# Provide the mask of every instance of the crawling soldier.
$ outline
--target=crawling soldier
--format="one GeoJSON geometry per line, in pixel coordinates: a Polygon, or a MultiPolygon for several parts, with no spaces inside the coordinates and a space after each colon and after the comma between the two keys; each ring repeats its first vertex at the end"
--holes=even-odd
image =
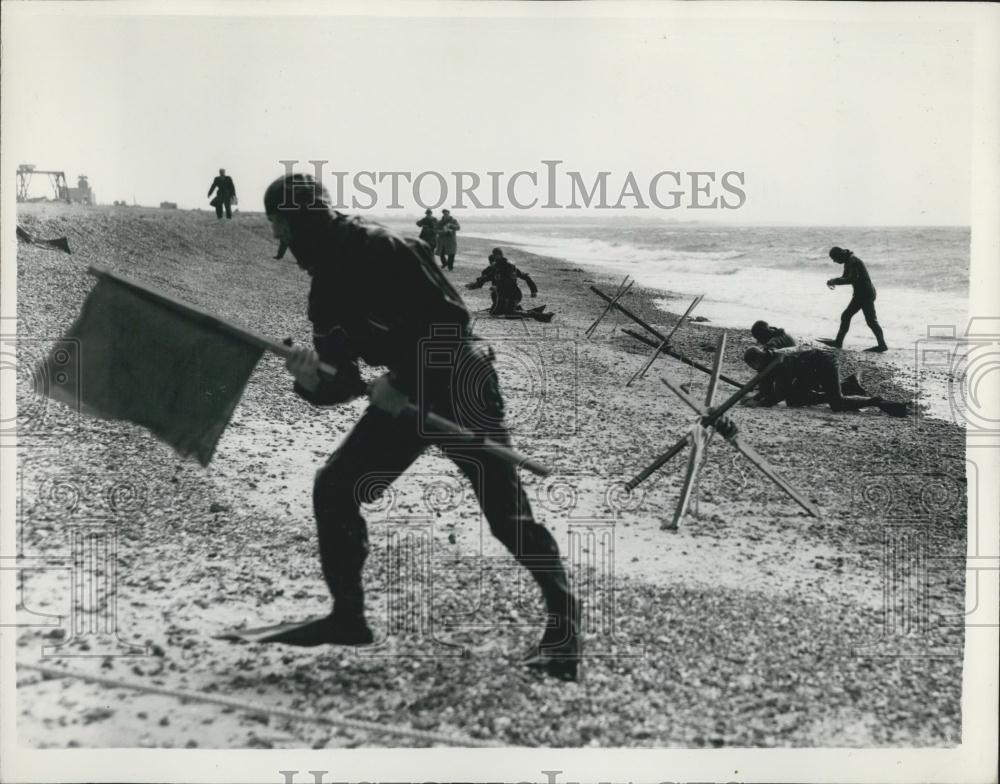
{"type": "Polygon", "coordinates": [[[518,316],[535,318],[541,321],[550,321],[553,314],[543,313],[544,307],[525,311],[520,307],[523,295],[517,280],[523,280],[528,287],[532,298],[536,297],[538,293],[537,286],[529,274],[521,271],[504,256],[501,248],[494,248],[488,259],[489,263],[476,280],[466,285],[469,290],[480,288],[487,283],[491,283],[491,302],[490,315],[499,316],[518,316]]]}
{"type": "MultiPolygon", "coordinates": [[[[764,378],[755,397],[744,401],[745,405],[770,407],[784,401],[790,406],[804,406],[826,403],[835,411],[854,411],[869,407],[875,407],[894,416],[906,416],[909,412],[908,404],[904,402],[885,401],[881,397],[868,395],[855,377],[842,383],[839,377],[839,364],[836,356],[826,351],[813,349],[783,355],[779,366],[764,378]],[[849,380],[859,394],[844,394],[849,380]]],[[[744,361],[755,370],[761,370],[773,360],[775,354],[756,346],[750,346],[744,354],[744,361]]]]}

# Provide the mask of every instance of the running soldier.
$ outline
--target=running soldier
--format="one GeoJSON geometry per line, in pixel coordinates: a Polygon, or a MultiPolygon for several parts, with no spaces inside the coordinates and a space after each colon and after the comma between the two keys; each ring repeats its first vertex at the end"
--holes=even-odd
{"type": "Polygon", "coordinates": [[[535,520],[515,468],[491,455],[420,431],[418,418],[404,411],[410,401],[456,422],[473,421],[496,443],[511,443],[503,420],[504,406],[490,348],[471,333],[468,312],[461,298],[434,263],[429,247],[417,240],[407,240],[383,228],[333,211],[326,191],[309,175],[295,174],[274,181],[265,193],[264,204],[275,238],[287,242],[297,264],[312,277],[307,310],[313,326],[315,351],[300,346],[287,361],[296,393],[314,405],[325,406],[349,400],[364,392],[357,361],[390,369],[370,386],[371,405],[315,477],[314,504],[323,574],[334,601],[331,615],[295,628],[273,641],[305,646],[324,644],[365,645],[374,639],[365,617],[362,571],[368,552],[367,527],[358,507],[373,500],[431,444],[437,444],[471,481],[491,531],[532,575],[542,591],[549,617],[541,641],[529,651],[524,663],[564,679],[575,679],[580,656],[579,613],[554,537],[535,520]],[[421,347],[434,328],[451,333],[448,366],[421,367],[421,347]],[[336,379],[317,373],[321,361],[337,368],[336,379]]]}
{"type": "Polygon", "coordinates": [[[842,348],[843,342],[849,329],[852,318],[859,310],[863,312],[866,323],[876,338],[877,345],[864,350],[868,352],[883,352],[888,350],[881,327],[877,319],[875,308],[876,291],[863,261],[854,255],[852,251],[834,246],[828,253],[833,261],[844,265],[843,276],[827,280],[828,287],[832,289],[837,286],[850,284],[853,289],[853,295],[847,307],[842,313],[839,331],[835,339],[820,339],[820,341],[835,348],[842,348]]]}

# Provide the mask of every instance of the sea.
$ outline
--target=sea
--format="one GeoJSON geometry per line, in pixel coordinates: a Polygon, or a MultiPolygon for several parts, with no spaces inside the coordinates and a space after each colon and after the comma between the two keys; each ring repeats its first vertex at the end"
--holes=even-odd
{"type": "MultiPolygon", "coordinates": [[[[657,304],[673,313],[681,313],[696,295],[705,295],[693,315],[703,316],[716,326],[747,328],[759,318],[785,329],[803,343],[836,335],[841,313],[851,297],[850,285],[829,290],[825,281],[841,274],[842,268],[827,255],[833,245],[850,249],[865,262],[877,291],[876,309],[890,349],[881,359],[903,367],[914,367],[917,341],[953,328],[960,337],[968,321],[970,231],[968,227],[896,227],[759,226],[686,223],[636,219],[539,218],[478,220],[473,216],[461,216],[462,236],[486,237],[500,246],[514,246],[619,278],[629,275],[639,285],[664,292],[657,304]]],[[[876,343],[860,312],[854,317],[844,348],[861,350],[876,343]]]]}

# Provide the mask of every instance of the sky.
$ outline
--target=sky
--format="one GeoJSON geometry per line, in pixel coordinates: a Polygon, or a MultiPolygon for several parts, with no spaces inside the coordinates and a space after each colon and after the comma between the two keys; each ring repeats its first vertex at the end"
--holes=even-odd
{"type": "MultiPolygon", "coordinates": [[[[610,212],[665,219],[836,225],[969,224],[975,33],[968,22],[899,5],[900,13],[831,10],[823,3],[781,19],[783,5],[770,5],[771,18],[698,18],[706,12],[679,6],[618,6],[639,16],[594,18],[579,3],[548,10],[558,18],[504,16],[508,8],[446,4],[403,6],[412,16],[223,16],[140,13],[94,13],[108,7],[74,4],[55,15],[41,4],[3,4],[3,108],[8,170],[20,163],[65,170],[71,185],[86,173],[100,201],[176,202],[182,207],[208,207],[206,193],[219,166],[233,176],[243,209],[258,209],[265,185],[284,171],[280,160],[326,160],[324,171],[348,171],[346,198],[358,195],[349,182],[355,171],[441,171],[504,172],[535,171],[544,183],[543,160],[557,159],[588,183],[607,170],[612,204],[631,170],[642,191],[658,171],[717,173],[710,196],[736,197],[719,189],[719,176],[739,171],[746,198],[740,209],[685,209],[692,197],[688,186],[680,209],[631,209],[610,212]]],[[[401,214],[421,211],[405,182],[400,192],[401,214]]],[[[387,183],[379,193],[376,213],[390,202],[387,183]]],[[[480,214],[513,216],[504,192],[505,209],[480,214]]]]}

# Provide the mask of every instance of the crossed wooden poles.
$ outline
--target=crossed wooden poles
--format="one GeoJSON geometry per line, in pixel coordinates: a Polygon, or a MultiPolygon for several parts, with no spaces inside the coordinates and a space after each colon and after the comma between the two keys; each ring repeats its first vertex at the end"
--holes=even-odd
{"type": "MultiPolygon", "coordinates": [[[[589,287],[592,291],[607,302],[608,306],[602,315],[592,327],[596,326],[604,316],[612,308],[616,309],[645,330],[652,338],[628,329],[623,330],[626,334],[654,348],[653,361],[661,354],[667,355],[707,374],[712,374],[712,369],[677,352],[670,346],[669,341],[680,324],[700,301],[703,297],[698,297],[669,335],[665,335],[619,303],[620,297],[626,293],[619,288],[619,294],[615,297],[610,297],[594,285],[589,287]]],[[[737,388],[741,388],[741,382],[720,373],[721,380],[737,388]]],[[[652,365],[652,360],[646,366],[652,365]]]]}
{"type": "Polygon", "coordinates": [[[819,510],[783,479],[768,462],[737,434],[735,426],[719,427],[721,418],[779,365],[781,358],[777,357],[719,406],[714,405],[726,343],[726,332],[719,339],[704,405],[699,403],[665,377],[660,378],[668,388],[699,415],[685,435],[626,484],[626,488],[631,491],[675,456],[689,443],[692,447],[689,457],[687,471],[672,521],[661,525],[665,529],[676,529],[686,514],[701,470],[707,458],[707,447],[717,431],[766,476],[813,517],[820,517],[819,510]]]}
{"type": "Polygon", "coordinates": [[[695,298],[670,331],[654,349],[647,362],[626,382],[626,386],[630,386],[638,379],[644,376],[646,372],[661,353],[665,351],[670,345],[670,340],[679,328],[701,301],[705,295],[698,295],[695,298]]]}
{"type": "Polygon", "coordinates": [[[626,276],[619,285],[613,298],[609,298],[602,294],[608,303],[604,310],[592,324],[587,329],[584,333],[587,338],[591,338],[595,332],[600,323],[617,304],[620,299],[625,295],[632,286],[635,280],[629,282],[629,275],[626,276]]]}
{"type": "Polygon", "coordinates": [[[625,485],[629,492],[666,464],[686,446],[691,445],[686,475],[672,521],[661,525],[665,529],[676,529],[686,514],[701,470],[707,459],[707,448],[716,432],[813,517],[820,517],[818,509],[790,485],[768,462],[737,434],[737,429],[729,420],[719,421],[726,413],[749,393],[780,364],[781,358],[777,357],[745,384],[721,374],[727,338],[726,332],[721,333],[715,352],[713,366],[709,368],[678,353],[669,346],[671,338],[701,300],[702,296],[697,296],[668,335],[664,335],[622,305],[620,301],[631,286],[627,275],[612,298],[593,285],[589,288],[608,304],[601,316],[586,330],[589,337],[600,322],[612,309],[617,309],[655,338],[630,330],[623,330],[629,335],[652,347],[654,352],[642,368],[629,379],[627,386],[643,375],[661,353],[667,355],[708,374],[710,378],[704,405],[693,399],[689,394],[666,378],[661,376],[661,381],[699,416],[681,439],[658,457],[625,485]],[[720,380],[736,387],[737,391],[720,405],[713,406],[720,380]]]}
{"type": "MultiPolygon", "coordinates": [[[[668,334],[664,336],[622,306],[619,302],[631,288],[634,282],[629,280],[630,275],[626,275],[616,290],[614,297],[609,297],[592,285],[591,289],[605,300],[607,304],[604,310],[598,317],[585,331],[586,337],[591,338],[601,322],[613,309],[617,309],[658,337],[659,343],[654,344],[650,341],[643,341],[653,346],[654,350],[645,364],[631,376],[625,386],[630,386],[638,379],[644,376],[658,356],[662,353],[669,353],[670,340],[679,328],[701,301],[705,295],[698,295],[692,302],[668,334]]],[[[637,338],[639,336],[626,329],[625,331],[637,338]]]]}

